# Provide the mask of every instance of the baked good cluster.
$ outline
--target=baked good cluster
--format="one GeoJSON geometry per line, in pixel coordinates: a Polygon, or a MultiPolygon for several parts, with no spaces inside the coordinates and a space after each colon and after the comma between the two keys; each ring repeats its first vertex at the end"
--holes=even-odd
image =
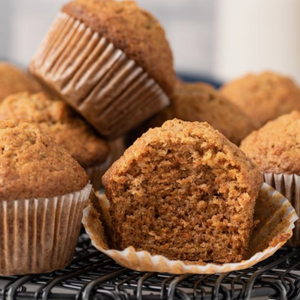
{"type": "MultiPolygon", "coordinates": [[[[252,232],[261,220],[255,218],[256,204],[265,176],[273,176],[274,187],[284,184],[284,175],[292,176],[293,184],[283,192],[296,207],[300,200],[298,183],[300,152],[300,89],[292,79],[273,72],[249,75],[227,83],[219,90],[205,82],[189,83],[177,78],[174,68],[172,51],[163,28],[155,17],[132,1],[96,0],[75,0],[63,6],[33,57],[26,71],[6,62],[0,62],[0,219],[0,274],[9,275],[48,272],[64,267],[71,262],[79,234],[83,210],[89,205],[99,217],[99,221],[103,226],[99,232],[109,248],[121,251],[129,247],[155,255],[162,255],[168,259],[199,263],[237,263],[247,258],[252,232]],[[95,196],[100,189],[105,191],[106,198],[95,196]]],[[[297,225],[294,233],[296,246],[300,233],[297,225]]]]}

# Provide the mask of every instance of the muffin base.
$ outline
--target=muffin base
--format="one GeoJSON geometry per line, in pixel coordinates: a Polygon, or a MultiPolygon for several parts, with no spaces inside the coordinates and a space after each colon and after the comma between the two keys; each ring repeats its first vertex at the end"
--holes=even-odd
{"type": "Polygon", "coordinates": [[[80,220],[83,210],[87,203],[92,186],[88,184],[80,191],[65,195],[51,198],[25,199],[20,200],[0,201],[0,213],[2,225],[0,227],[0,274],[5,276],[10,275],[18,275],[49,272],[65,267],[72,261],[78,238],[81,225],[80,220]]]}
{"type": "MultiPolygon", "coordinates": [[[[227,263],[223,264],[207,263],[200,261],[188,261],[170,260],[161,255],[152,255],[146,251],[135,251],[134,247],[129,247],[122,251],[111,249],[107,243],[106,237],[104,236],[103,221],[107,222],[107,218],[100,220],[102,216],[91,204],[84,210],[82,222],[93,243],[96,248],[113,259],[121,265],[138,271],[165,272],[177,274],[186,274],[190,273],[197,274],[206,274],[223,273],[248,268],[269,257],[277,251],[292,235],[292,231],[294,227],[294,223],[298,218],[294,210],[289,201],[271,187],[264,183],[261,189],[259,197],[256,204],[255,213],[255,219],[260,221],[254,230],[250,239],[248,253],[244,260],[238,263],[227,263]]],[[[108,209],[104,207],[102,212],[108,209]]],[[[107,204],[104,200],[104,206],[107,204]]]]}
{"type": "Polygon", "coordinates": [[[30,72],[39,80],[56,92],[56,94],[63,98],[88,120],[103,136],[113,139],[123,134],[169,105],[169,100],[167,96],[157,83],[140,67],[132,60],[127,58],[124,52],[116,48],[105,38],[94,32],[83,23],[71,17],[65,13],[59,13],[50,30],[34,56],[29,68],[30,72]]]}
{"type": "MultiPolygon", "coordinates": [[[[264,179],[265,182],[274,188],[283,195],[290,201],[296,212],[299,217],[300,213],[300,176],[292,174],[283,174],[263,173],[264,179]]],[[[300,220],[295,222],[295,227],[293,231],[293,235],[291,239],[285,244],[289,247],[300,247],[300,220]]]]}

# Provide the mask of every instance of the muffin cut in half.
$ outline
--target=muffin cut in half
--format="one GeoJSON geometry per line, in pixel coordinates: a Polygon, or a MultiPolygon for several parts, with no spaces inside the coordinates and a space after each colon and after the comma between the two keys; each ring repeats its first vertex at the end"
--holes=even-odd
{"type": "Polygon", "coordinates": [[[247,249],[250,236],[253,226],[253,217],[255,202],[262,183],[262,177],[259,171],[241,151],[207,123],[185,122],[175,119],[165,122],[161,128],[151,129],[135,142],[124,154],[106,173],[103,178],[103,182],[110,205],[110,215],[114,233],[111,241],[112,247],[122,250],[129,246],[133,246],[137,251],[142,250],[149,251],[152,255],[160,254],[170,259],[178,260],[225,262],[237,262],[242,260],[247,249]]]}

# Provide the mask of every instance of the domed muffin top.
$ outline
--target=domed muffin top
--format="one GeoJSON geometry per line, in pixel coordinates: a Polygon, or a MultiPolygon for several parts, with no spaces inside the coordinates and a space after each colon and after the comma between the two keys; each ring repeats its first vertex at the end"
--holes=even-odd
{"type": "Polygon", "coordinates": [[[42,90],[38,83],[26,73],[12,64],[0,62],[0,102],[6,97],[12,94],[26,91],[33,92],[38,92],[42,90]]]}
{"type": "Polygon", "coordinates": [[[207,122],[212,126],[223,134],[232,142],[238,145],[243,138],[256,128],[256,124],[238,107],[229,101],[221,94],[210,85],[203,83],[178,83],[172,101],[172,108],[174,112],[174,116],[185,121],[190,121],[207,122]]]}
{"type": "Polygon", "coordinates": [[[176,118],[186,121],[208,122],[212,126],[223,134],[232,142],[237,144],[252,131],[256,129],[259,126],[237,106],[228,100],[211,85],[203,83],[186,83],[178,81],[173,95],[171,98],[171,105],[166,108],[130,132],[127,136],[127,140],[131,145],[135,139],[150,128],[161,126],[165,121],[176,118]]]}
{"type": "Polygon", "coordinates": [[[109,0],[76,0],[65,5],[62,9],[62,11],[79,20],[104,37],[117,48],[122,50],[129,58],[133,60],[147,72],[161,87],[168,95],[172,95],[175,79],[175,73],[173,67],[173,58],[171,50],[163,29],[157,20],[149,13],[143,10],[133,1],[124,1],[120,2],[109,0]]]}
{"type": "Polygon", "coordinates": [[[34,123],[38,125],[52,137],[58,144],[62,146],[79,162],[81,166],[86,168],[100,164],[105,161],[109,153],[109,145],[102,139],[98,135],[91,126],[86,123],[75,111],[62,101],[50,100],[49,97],[41,93],[36,94],[20,93],[7,97],[0,105],[0,120],[5,120],[12,119],[21,122],[25,122],[34,123]]]}
{"type": "Polygon", "coordinates": [[[300,110],[300,90],[291,79],[272,72],[264,72],[260,74],[249,74],[226,84],[221,90],[222,94],[239,107],[252,118],[260,123],[260,127],[268,121],[276,118],[281,115],[291,112],[293,110],[300,110]]]}
{"type": "MultiPolygon", "coordinates": [[[[198,143],[198,156],[194,157],[191,151],[191,159],[197,161],[202,164],[207,164],[211,167],[216,168],[227,168],[222,163],[222,158],[226,157],[226,161],[230,161],[228,168],[228,173],[232,167],[232,175],[236,176],[250,191],[251,196],[256,195],[262,183],[262,177],[258,169],[251,161],[237,146],[233,144],[220,133],[207,123],[193,122],[185,122],[177,119],[173,119],[164,123],[161,127],[150,129],[134,142],[132,146],[126,150],[123,156],[113,164],[111,168],[105,173],[102,179],[105,188],[111,189],[114,181],[126,176],[126,172],[132,163],[140,159],[144,159],[146,155],[154,154],[157,150],[161,156],[164,149],[158,150],[162,147],[167,147],[168,144],[176,148],[178,159],[185,159],[180,157],[180,149],[182,145],[191,145],[198,143]]],[[[149,162],[147,167],[150,173],[155,166],[155,162],[149,162]]]]}
{"type": "Polygon", "coordinates": [[[0,121],[0,200],[11,200],[37,198],[45,198],[58,196],[78,191],[84,188],[88,182],[88,176],[82,168],[69,154],[66,150],[55,143],[50,136],[35,125],[27,123],[22,123],[18,124],[14,121],[0,121]]]}
{"type": "Polygon", "coordinates": [[[291,113],[280,117],[269,122],[258,130],[253,132],[243,140],[240,147],[246,154],[263,172],[267,173],[271,172],[277,174],[283,173],[300,175],[300,112],[294,111],[291,113]]]}

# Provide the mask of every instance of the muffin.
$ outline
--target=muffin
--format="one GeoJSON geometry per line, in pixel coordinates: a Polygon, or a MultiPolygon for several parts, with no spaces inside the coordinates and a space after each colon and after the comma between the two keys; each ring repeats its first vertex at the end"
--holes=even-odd
{"type": "Polygon", "coordinates": [[[161,128],[150,129],[129,148],[120,159],[113,164],[103,177],[103,183],[110,208],[111,222],[113,226],[114,233],[111,239],[111,246],[115,249],[122,250],[130,246],[134,247],[136,251],[146,250],[153,255],[162,255],[169,259],[187,261],[205,261],[222,263],[227,262],[238,262],[242,260],[247,250],[250,235],[254,225],[253,216],[255,202],[263,181],[259,171],[236,145],[231,143],[221,134],[206,123],[186,122],[175,120],[165,122],[161,128]]]}
{"type": "MultiPolygon", "coordinates": [[[[264,176],[265,181],[287,197],[295,208],[298,215],[300,215],[300,150],[299,146],[300,142],[300,112],[294,111],[291,113],[280,117],[274,120],[269,122],[257,131],[253,132],[242,141],[241,146],[241,150],[245,152],[248,157],[259,167],[264,176]]],[[[289,246],[300,246],[300,222],[297,220],[293,237],[288,243],[289,246]]]]}
{"type": "Polygon", "coordinates": [[[0,159],[0,215],[2,222],[0,229],[0,275],[10,275],[49,272],[66,266],[71,262],[78,239],[82,211],[87,203],[91,187],[88,183],[88,176],[82,168],[69,154],[65,149],[56,144],[48,134],[35,125],[27,123],[17,123],[13,121],[0,121],[0,142],[1,146],[0,159]]]}
{"type": "Polygon", "coordinates": [[[109,151],[109,144],[101,138],[78,114],[65,103],[59,100],[55,101],[42,93],[35,94],[23,93],[8,96],[0,105],[0,120],[5,120],[12,119],[21,122],[28,122],[33,123],[41,127],[45,131],[60,145],[66,149],[77,162],[86,170],[95,189],[99,189],[101,185],[101,178],[104,173],[109,167],[111,163],[111,157],[109,151]]]}
{"type": "Polygon", "coordinates": [[[12,94],[26,91],[34,93],[42,91],[42,90],[38,83],[26,73],[20,69],[13,65],[8,63],[0,62],[0,104],[3,99],[12,94]]]}
{"type": "Polygon", "coordinates": [[[164,32],[158,21],[150,14],[138,7],[134,1],[88,0],[77,0],[66,4],[58,15],[53,25],[32,60],[29,68],[31,73],[44,84],[49,87],[76,109],[80,113],[104,136],[111,139],[118,137],[170,104],[168,97],[172,94],[175,78],[172,53],[164,32]]]}
{"type": "Polygon", "coordinates": [[[127,145],[131,145],[134,141],[150,128],[161,126],[165,121],[176,118],[186,121],[192,121],[207,122],[212,126],[219,131],[232,142],[239,145],[240,141],[252,131],[257,128],[257,124],[238,107],[229,101],[210,85],[203,83],[184,83],[178,81],[174,94],[171,99],[171,105],[165,109],[136,128],[129,132],[126,139],[127,145]]]}
{"type": "Polygon", "coordinates": [[[284,114],[289,113],[294,110],[300,110],[300,90],[290,78],[271,72],[264,72],[259,74],[249,74],[243,77],[228,83],[221,89],[221,93],[231,101],[242,109],[244,113],[248,115],[259,123],[260,127],[270,120],[274,119],[284,114]]]}

